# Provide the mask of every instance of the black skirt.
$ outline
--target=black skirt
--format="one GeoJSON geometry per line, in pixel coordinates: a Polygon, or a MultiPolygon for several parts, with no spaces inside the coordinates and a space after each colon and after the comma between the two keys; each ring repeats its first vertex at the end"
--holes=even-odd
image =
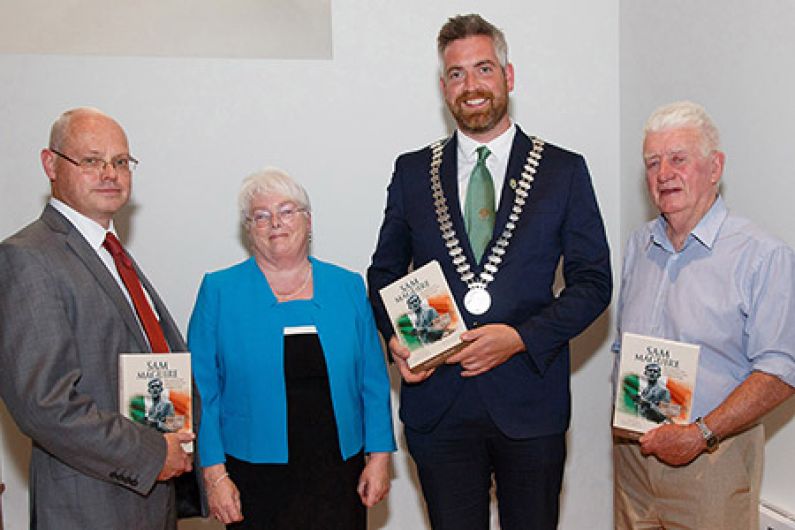
{"type": "Polygon", "coordinates": [[[316,333],[285,336],[284,351],[288,422],[288,464],[255,464],[239,460],[227,454],[226,469],[240,491],[244,521],[227,526],[232,529],[285,530],[366,530],[366,510],[355,491],[364,465],[364,455],[360,453],[343,462],[341,455],[324,355],[316,333]]]}

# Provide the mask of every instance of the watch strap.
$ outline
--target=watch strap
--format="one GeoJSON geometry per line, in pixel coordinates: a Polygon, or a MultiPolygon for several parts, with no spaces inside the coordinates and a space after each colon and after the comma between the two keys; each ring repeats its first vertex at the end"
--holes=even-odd
{"type": "Polygon", "coordinates": [[[701,434],[704,439],[705,439],[708,451],[712,452],[716,450],[719,444],[718,438],[709,428],[704,421],[703,417],[698,417],[694,422],[701,434]]]}

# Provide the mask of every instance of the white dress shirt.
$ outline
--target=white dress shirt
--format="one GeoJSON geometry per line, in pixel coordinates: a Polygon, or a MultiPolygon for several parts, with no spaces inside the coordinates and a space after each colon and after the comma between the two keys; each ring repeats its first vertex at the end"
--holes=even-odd
{"type": "MultiPolygon", "coordinates": [[[[94,250],[113,277],[133,310],[133,314],[138,318],[134,305],[128,291],[121,278],[112,256],[103,245],[107,232],[111,232],[117,237],[112,218],[108,230],[86,216],[78,212],[60,200],[50,197],[49,204],[67,218],[94,250]]],[[[159,321],[159,316],[150,296],[143,284],[141,286],[148,302],[159,321]]],[[[138,323],[144,336],[148,339],[139,319],[138,323]]]]}
{"type": "Polygon", "coordinates": [[[491,153],[486,160],[486,165],[491,174],[495,190],[495,211],[499,208],[499,204],[511,150],[517,127],[511,122],[510,126],[504,133],[485,144],[477,141],[467,136],[461,130],[457,130],[458,148],[457,156],[458,184],[460,206],[463,213],[470,176],[478,160],[477,148],[484,145],[488,148],[491,153]]]}

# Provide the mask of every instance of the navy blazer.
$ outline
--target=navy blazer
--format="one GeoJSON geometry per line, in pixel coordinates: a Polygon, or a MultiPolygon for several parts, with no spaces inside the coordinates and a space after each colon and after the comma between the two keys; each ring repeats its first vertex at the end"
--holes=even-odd
{"type": "MultiPolygon", "coordinates": [[[[563,433],[568,428],[570,413],[569,371],[569,341],[585,329],[609,305],[612,289],[609,250],[602,221],[584,157],[547,143],[531,190],[496,277],[488,288],[493,300],[490,310],[479,317],[468,314],[462,303],[467,289],[455,270],[438,226],[429,179],[431,148],[401,155],[396,161],[379,238],[367,276],[377,324],[387,342],[394,333],[378,293],[380,288],[406,274],[411,264],[416,268],[435,258],[440,263],[468,328],[489,323],[505,323],[517,329],[527,349],[503,364],[474,378],[482,399],[497,427],[508,437],[524,438],[563,433]],[[557,298],[553,292],[555,271],[562,256],[565,287],[557,298]]],[[[462,381],[460,365],[443,365],[428,379],[418,384],[401,384],[400,419],[411,429],[430,432],[455,399],[462,381]]],[[[457,142],[455,134],[444,147],[440,176],[455,231],[471,266],[475,262],[466,236],[457,187],[457,142]]],[[[488,250],[503,231],[516,194],[510,179],[519,181],[532,141],[517,127],[496,217],[494,234],[488,250]]]]}

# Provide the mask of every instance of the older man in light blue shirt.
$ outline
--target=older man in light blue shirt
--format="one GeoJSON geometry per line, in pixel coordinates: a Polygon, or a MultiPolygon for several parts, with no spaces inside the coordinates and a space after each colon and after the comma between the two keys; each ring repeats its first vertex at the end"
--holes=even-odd
{"type": "Polygon", "coordinates": [[[761,475],[764,434],[758,422],[763,415],[795,393],[795,251],[745,219],[730,214],[717,190],[726,156],[718,150],[718,131],[702,107],[691,102],[679,102],[658,109],[647,121],[643,153],[650,196],[661,215],[632,234],[626,249],[618,311],[618,336],[613,350],[618,352],[623,331],[697,344],[701,347],[692,416],[699,419],[688,425],[665,425],[648,432],[636,442],[617,439],[614,447],[616,528],[758,528],[758,498],[761,475]]]}

